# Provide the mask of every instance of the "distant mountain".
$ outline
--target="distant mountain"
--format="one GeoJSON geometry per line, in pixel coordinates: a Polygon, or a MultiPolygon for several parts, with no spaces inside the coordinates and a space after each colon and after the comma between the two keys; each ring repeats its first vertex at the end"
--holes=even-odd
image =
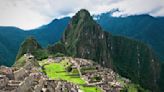
{"type": "Polygon", "coordinates": [[[68,21],[71,19],[68,17],[67,17],[60,19],[56,19],[54,20],[49,24],[43,26],[37,29],[34,29],[27,32],[29,36],[30,35],[34,36],[37,40],[38,40],[41,45],[45,47],[49,44],[53,44],[61,39],[62,34],[65,29],[65,28],[68,23],[68,21]]]}
{"type": "MultiPolygon", "coordinates": [[[[97,21],[100,25],[99,26],[86,11],[84,14],[83,13],[74,17],[67,27],[67,25],[70,18],[65,18],[53,21],[49,24],[43,26],[39,28],[28,31],[24,31],[21,29],[13,27],[0,27],[0,65],[5,65],[10,66],[14,63],[16,55],[18,51],[19,47],[25,38],[29,36],[34,36],[38,42],[40,44],[45,47],[49,44],[53,44],[60,39],[61,39],[63,31],[66,30],[61,41],[57,43],[51,49],[55,48],[54,52],[59,52],[55,49],[59,47],[59,51],[62,50],[68,49],[60,52],[68,55],[92,59],[107,67],[111,67],[122,75],[129,78],[133,81],[140,84],[145,87],[150,89],[155,90],[159,89],[164,91],[163,87],[164,83],[164,66],[159,63],[152,50],[142,43],[138,41],[132,40],[121,36],[126,36],[134,39],[138,39],[147,43],[152,47],[159,56],[163,57],[163,50],[164,44],[163,46],[164,41],[162,36],[163,28],[163,24],[164,18],[156,18],[146,15],[140,15],[132,16],[121,18],[112,17],[107,14],[103,14],[97,17],[97,21]],[[115,33],[113,35],[122,35],[120,36],[114,36],[107,32],[115,33]],[[103,31],[104,28],[108,32],[103,31]],[[125,29],[127,31],[121,31],[125,29]],[[157,22],[150,22],[155,21],[157,22]]],[[[42,50],[36,53],[39,55],[40,52],[44,52],[42,50]]]]}
{"type": "Polygon", "coordinates": [[[0,27],[0,65],[5,65],[9,66],[13,64],[18,50],[21,42],[23,41],[26,36],[24,31],[18,28],[12,27],[0,27]]]}
{"type": "Polygon", "coordinates": [[[42,46],[45,47],[49,44],[53,44],[60,39],[65,28],[70,18],[66,17],[67,18],[57,19],[53,20],[52,22],[39,28],[31,30],[26,31],[15,27],[0,27],[0,65],[4,65],[11,66],[13,64],[14,64],[16,56],[18,52],[18,50],[20,46],[24,39],[28,37],[28,36],[32,36],[35,37],[42,46]]]}
{"type": "Polygon", "coordinates": [[[59,43],[64,45],[59,45],[64,48],[62,50],[66,49],[66,55],[76,57],[88,59],[92,59],[100,64],[105,67],[109,67],[113,69],[120,74],[125,77],[127,77],[133,81],[134,83],[138,83],[142,85],[144,88],[148,88],[154,92],[159,92],[159,87],[158,82],[160,77],[160,73],[161,65],[158,59],[154,54],[152,50],[145,44],[141,42],[129,39],[124,37],[118,36],[114,36],[111,34],[107,32],[103,31],[103,30],[100,25],[95,22],[92,18],[87,10],[80,10],[71,20],[68,25],[65,31],[64,32],[62,39],[59,43]]]}
{"type": "MultiPolygon", "coordinates": [[[[139,40],[149,44],[149,45],[164,62],[164,36],[162,36],[162,35],[164,31],[164,19],[163,17],[159,17],[155,18],[148,15],[139,15],[124,17],[112,17],[110,13],[105,13],[103,14],[94,16],[96,20],[102,27],[105,31],[110,32],[115,35],[119,35],[128,37],[130,38],[139,40]]],[[[18,49],[21,43],[27,36],[31,36],[35,37],[42,46],[45,47],[49,44],[53,44],[59,40],[61,39],[62,34],[64,31],[67,24],[70,19],[69,17],[65,17],[67,18],[57,19],[53,20],[52,22],[39,28],[31,30],[25,32],[21,29],[13,27],[0,27],[0,65],[5,65],[10,66],[14,63],[16,55],[18,51],[18,49]]]]}
{"type": "Polygon", "coordinates": [[[119,35],[128,37],[142,41],[145,43],[149,44],[149,46],[153,48],[157,55],[160,56],[161,59],[164,60],[164,35],[163,37],[164,31],[164,17],[154,17],[147,15],[139,15],[124,17],[113,17],[112,18],[111,13],[103,13],[105,14],[98,15],[94,17],[96,18],[98,23],[107,31],[110,32],[115,35],[119,35]]]}

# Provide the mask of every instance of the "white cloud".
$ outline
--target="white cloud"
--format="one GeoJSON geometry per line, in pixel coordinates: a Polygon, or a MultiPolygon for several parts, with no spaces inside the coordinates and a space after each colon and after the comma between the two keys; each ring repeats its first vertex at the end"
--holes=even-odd
{"type": "Polygon", "coordinates": [[[114,4],[114,5],[111,6],[117,8],[122,12],[118,12],[113,15],[115,15],[119,16],[120,15],[134,15],[138,14],[136,15],[141,14],[149,14],[153,16],[164,16],[164,12],[160,10],[163,10],[164,8],[164,1],[162,0],[123,0],[119,2],[114,4]]]}
{"type": "Polygon", "coordinates": [[[162,0],[0,0],[0,25],[3,26],[16,26],[25,29],[29,29],[37,27],[47,23],[51,21],[52,19],[61,17],[69,15],[72,15],[80,9],[83,8],[87,9],[93,14],[97,14],[109,11],[114,8],[118,8],[121,12],[114,13],[115,16],[126,15],[145,14],[145,13],[150,14],[154,16],[164,16],[164,1],[162,0]]]}

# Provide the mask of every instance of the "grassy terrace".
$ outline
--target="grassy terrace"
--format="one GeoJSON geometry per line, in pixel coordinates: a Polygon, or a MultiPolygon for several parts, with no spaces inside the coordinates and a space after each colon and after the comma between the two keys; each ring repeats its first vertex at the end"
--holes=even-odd
{"type": "Polygon", "coordinates": [[[82,85],[86,84],[84,80],[80,78],[80,75],[79,77],[78,72],[66,72],[66,69],[65,68],[71,65],[70,64],[68,61],[69,60],[63,60],[62,62],[58,63],[51,63],[47,64],[47,60],[44,60],[40,62],[41,67],[42,66],[44,65],[44,70],[45,68],[44,72],[45,71],[49,78],[53,79],[57,79],[66,80],[69,82],[70,82],[80,85],[80,89],[84,91],[82,92],[100,92],[102,91],[98,88],[94,86],[92,87],[87,87],[82,85]]]}
{"type": "Polygon", "coordinates": [[[24,66],[25,62],[25,57],[23,56],[18,60],[17,60],[13,66],[20,67],[24,66]]]}

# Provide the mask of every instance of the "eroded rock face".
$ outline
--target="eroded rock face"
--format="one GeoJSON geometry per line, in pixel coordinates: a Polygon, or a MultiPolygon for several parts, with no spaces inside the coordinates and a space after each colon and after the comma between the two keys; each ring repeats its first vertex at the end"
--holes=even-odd
{"type": "Polygon", "coordinates": [[[131,79],[133,82],[141,84],[141,85],[154,91],[159,91],[158,88],[157,82],[159,78],[160,66],[160,64],[154,54],[152,50],[144,44],[140,42],[123,37],[118,36],[114,36],[109,33],[103,31],[103,30],[92,18],[87,10],[81,10],[75,15],[69,23],[63,35],[63,37],[61,41],[64,45],[66,50],[66,54],[72,56],[89,59],[91,59],[106,67],[109,67],[113,69],[120,74],[131,79]]]}

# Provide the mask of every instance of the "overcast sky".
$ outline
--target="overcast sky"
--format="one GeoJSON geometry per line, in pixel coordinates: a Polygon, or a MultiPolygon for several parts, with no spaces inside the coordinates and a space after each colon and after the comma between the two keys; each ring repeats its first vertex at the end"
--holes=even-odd
{"type": "Polygon", "coordinates": [[[66,16],[70,16],[82,8],[88,9],[91,13],[92,14],[98,14],[109,11],[113,9],[117,9],[117,8],[121,11],[113,14],[115,16],[126,15],[145,14],[149,14],[153,16],[164,16],[164,0],[0,0],[0,26],[15,26],[24,29],[30,29],[38,27],[44,24],[46,24],[53,20],[54,18],[58,18],[66,16]]]}

